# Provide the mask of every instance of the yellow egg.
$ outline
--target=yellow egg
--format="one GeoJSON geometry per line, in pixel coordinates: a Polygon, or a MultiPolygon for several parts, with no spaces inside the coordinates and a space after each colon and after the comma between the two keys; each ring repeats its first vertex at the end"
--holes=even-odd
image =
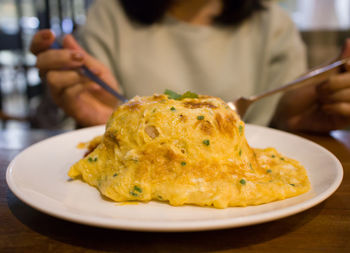
{"type": "Polygon", "coordinates": [[[236,113],[232,110],[219,98],[204,96],[179,100],[170,99],[164,95],[155,95],[148,97],[136,97],[118,108],[109,119],[103,137],[93,141],[97,146],[92,152],[72,166],[68,174],[73,178],[81,177],[84,181],[97,188],[105,196],[118,202],[134,200],[143,201],[157,200],[166,201],[175,206],[189,204],[219,207],[257,205],[298,195],[308,191],[310,186],[305,168],[296,161],[279,154],[274,148],[254,149],[249,146],[244,135],[244,124],[236,113]]]}

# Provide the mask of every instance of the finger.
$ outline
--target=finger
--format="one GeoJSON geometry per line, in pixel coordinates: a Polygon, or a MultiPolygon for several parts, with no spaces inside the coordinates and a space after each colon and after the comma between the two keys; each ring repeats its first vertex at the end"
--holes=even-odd
{"type": "MultiPolygon", "coordinates": [[[[101,79],[106,82],[113,88],[117,90],[119,92],[121,92],[119,85],[118,85],[114,78],[112,82],[109,76],[111,76],[111,74],[107,68],[100,62],[96,59],[87,53],[78,43],[74,38],[72,35],[66,35],[63,40],[63,47],[68,49],[75,50],[81,52],[84,56],[84,65],[96,75],[101,79]],[[110,80],[109,82],[106,80],[110,80]]],[[[97,92],[103,94],[103,96],[107,96],[108,99],[111,99],[112,97],[110,94],[97,86],[93,86],[97,92]]]]}
{"type": "MultiPolygon", "coordinates": [[[[87,89],[92,92],[96,92],[99,93],[104,90],[103,89],[100,85],[99,85],[84,75],[82,71],[79,71],[79,74],[85,77],[87,82],[87,89]]],[[[99,70],[94,69],[90,69],[91,72],[97,76],[102,76],[101,71],[99,70]]]]}
{"type": "Polygon", "coordinates": [[[86,81],[86,78],[81,76],[80,74],[73,70],[67,70],[65,71],[48,71],[46,75],[46,80],[51,90],[54,95],[60,95],[63,91],[69,87],[77,84],[86,81]]]}
{"type": "Polygon", "coordinates": [[[95,83],[92,82],[92,81],[88,84],[87,85],[87,89],[91,92],[95,92],[100,93],[102,90],[103,92],[103,88],[95,83]]]}
{"type": "Polygon", "coordinates": [[[50,88],[51,94],[54,100],[69,116],[73,116],[73,117],[77,116],[74,114],[79,114],[79,111],[75,110],[76,104],[80,103],[79,102],[79,97],[85,90],[83,85],[79,83],[74,85],[70,86],[65,89],[64,89],[59,93],[54,93],[50,88]]]}
{"type": "Polygon", "coordinates": [[[79,83],[74,85],[73,85],[66,88],[62,94],[62,100],[63,104],[69,105],[69,107],[71,103],[72,105],[72,101],[73,101],[79,98],[79,97],[85,90],[84,85],[79,83]]]}
{"type": "Polygon", "coordinates": [[[104,65],[89,54],[82,48],[74,38],[72,35],[69,34],[64,37],[63,42],[62,44],[64,48],[75,50],[81,52],[84,56],[84,63],[89,69],[93,69],[98,72],[102,72],[101,71],[104,67],[104,65]]]}
{"type": "Polygon", "coordinates": [[[88,95],[85,88],[83,84],[79,84],[66,88],[62,94],[61,93],[60,100],[61,106],[68,115],[73,117],[79,122],[84,121],[84,119],[89,115],[86,115],[90,112],[85,110],[88,107],[97,108],[95,107],[99,105],[98,104],[92,97],[88,95]]]}
{"type": "Polygon", "coordinates": [[[43,70],[61,69],[64,68],[75,68],[79,67],[83,65],[84,57],[84,56],[81,52],[64,49],[59,49],[61,50],[48,50],[39,54],[37,57],[36,67],[43,70]]]}
{"type": "Polygon", "coordinates": [[[44,51],[50,48],[51,44],[53,43],[55,39],[55,35],[48,29],[44,29],[39,31],[33,36],[30,47],[30,51],[35,55],[39,54],[39,53],[44,51]]]}
{"type": "Polygon", "coordinates": [[[346,63],[345,68],[347,70],[345,71],[350,72],[350,60],[346,63]]]}
{"type": "Polygon", "coordinates": [[[350,88],[346,89],[343,89],[334,93],[331,94],[325,98],[325,102],[328,103],[333,103],[346,102],[350,102],[350,88]]]}
{"type": "Polygon", "coordinates": [[[322,106],[322,109],[326,112],[330,114],[341,115],[341,116],[350,117],[350,103],[344,102],[340,102],[342,103],[327,104],[322,106]]]}
{"type": "Polygon", "coordinates": [[[64,36],[62,43],[63,48],[71,49],[79,51],[86,53],[86,52],[79,44],[72,35],[69,34],[64,36]]]}
{"type": "Polygon", "coordinates": [[[348,38],[347,40],[346,38],[345,44],[344,42],[343,49],[341,54],[341,58],[343,58],[350,57],[350,38],[348,38]]]}
{"type": "Polygon", "coordinates": [[[63,44],[62,42],[63,47],[69,49],[77,51],[82,53],[85,57],[85,62],[84,60],[85,65],[89,67],[91,69],[95,69],[98,71],[99,71],[99,67],[98,69],[99,64],[97,64],[97,61],[86,52],[78,43],[74,38],[72,35],[68,34],[63,39],[63,44]],[[97,69],[96,66],[93,65],[97,65],[97,69]]]}
{"type": "Polygon", "coordinates": [[[39,72],[39,76],[42,80],[46,80],[46,76],[47,70],[39,69],[38,68],[39,72]]]}
{"type": "Polygon", "coordinates": [[[327,96],[329,93],[333,93],[346,88],[350,88],[350,72],[345,72],[347,73],[338,74],[331,77],[330,78],[328,82],[323,83],[317,87],[317,91],[319,95],[323,96],[327,96]]]}
{"type": "Polygon", "coordinates": [[[105,124],[107,120],[113,111],[113,109],[107,106],[102,104],[96,100],[92,98],[90,94],[83,89],[82,86],[77,86],[68,89],[64,94],[62,100],[64,103],[63,108],[67,114],[73,117],[80,125],[84,126],[88,126],[100,124],[105,124]]]}

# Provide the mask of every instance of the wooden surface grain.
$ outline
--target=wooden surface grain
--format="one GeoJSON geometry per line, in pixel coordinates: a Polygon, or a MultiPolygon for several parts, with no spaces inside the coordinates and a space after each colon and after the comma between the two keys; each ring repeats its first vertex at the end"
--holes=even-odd
{"type": "Polygon", "coordinates": [[[28,206],[18,199],[9,189],[5,180],[5,172],[10,161],[22,150],[29,145],[60,132],[44,131],[1,131],[0,136],[0,252],[273,252],[304,252],[308,253],[325,252],[350,252],[350,133],[346,131],[336,131],[327,136],[307,135],[301,135],[323,146],[337,156],[344,168],[344,178],[340,187],[330,198],[318,205],[299,214],[275,221],[257,225],[232,229],[202,232],[172,233],[153,233],[103,229],[73,223],[55,218],[42,213],[28,206]]]}

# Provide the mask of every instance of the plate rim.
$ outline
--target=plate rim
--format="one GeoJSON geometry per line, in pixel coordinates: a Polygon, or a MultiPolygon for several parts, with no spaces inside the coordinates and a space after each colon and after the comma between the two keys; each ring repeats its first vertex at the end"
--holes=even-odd
{"type": "MultiPolygon", "coordinates": [[[[250,124],[245,124],[250,128],[254,128],[261,129],[265,131],[276,131],[282,134],[307,142],[317,148],[322,150],[328,154],[336,164],[337,176],[331,185],[323,192],[311,198],[296,204],[279,209],[241,217],[239,219],[236,217],[215,219],[212,225],[213,220],[177,221],[163,221],[159,222],[151,221],[143,221],[141,224],[139,220],[128,220],[116,218],[96,217],[89,215],[78,215],[74,213],[64,212],[48,208],[45,208],[45,204],[29,198],[25,194],[16,184],[12,175],[17,161],[21,155],[31,149],[46,142],[50,142],[57,138],[78,133],[103,130],[104,125],[95,126],[66,132],[40,141],[29,146],[17,154],[9,164],[6,171],[6,181],[9,188],[16,197],[33,208],[51,216],[72,222],[86,225],[111,229],[118,229],[136,231],[163,232],[178,232],[201,231],[224,229],[246,226],[263,223],[279,219],[299,213],[311,208],[322,202],[332,195],[340,187],[343,177],[343,168],[338,158],[330,151],[318,144],[303,137],[287,132],[262,126],[250,124]],[[110,222],[111,218],[115,222],[110,222]]],[[[225,209],[213,209],[214,210],[227,210],[225,209]]],[[[177,209],[182,207],[173,207],[177,209]]]]}

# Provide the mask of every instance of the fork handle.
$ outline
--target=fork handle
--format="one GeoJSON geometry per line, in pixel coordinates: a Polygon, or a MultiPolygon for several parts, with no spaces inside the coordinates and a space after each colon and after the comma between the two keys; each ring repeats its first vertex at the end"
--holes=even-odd
{"type": "Polygon", "coordinates": [[[278,93],[282,91],[288,91],[304,86],[310,85],[319,82],[319,83],[325,81],[332,75],[339,72],[344,70],[344,67],[349,60],[350,62],[350,57],[340,60],[336,61],[328,65],[317,68],[312,70],[301,76],[295,80],[282,86],[260,94],[249,97],[250,101],[254,102],[268,96],[278,93]]]}

